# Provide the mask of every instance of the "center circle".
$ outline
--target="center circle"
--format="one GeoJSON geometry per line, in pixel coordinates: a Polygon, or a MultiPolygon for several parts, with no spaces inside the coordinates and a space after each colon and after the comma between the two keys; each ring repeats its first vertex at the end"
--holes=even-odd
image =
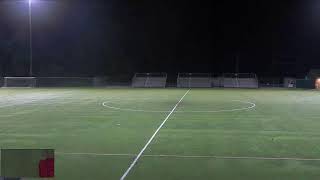
{"type": "MultiPolygon", "coordinates": [[[[190,109],[184,110],[176,110],[173,112],[178,113],[212,113],[225,112],[244,111],[253,109],[257,105],[254,103],[249,101],[239,100],[229,100],[220,105],[215,105],[218,106],[224,106],[230,104],[240,103],[241,105],[242,106],[234,107],[229,107],[231,108],[225,107],[220,109],[210,110],[206,108],[208,107],[198,110],[194,110],[190,109]]],[[[157,113],[155,112],[162,113],[168,113],[172,110],[154,110],[142,108],[132,107],[128,108],[119,106],[119,101],[123,102],[138,101],[145,102],[153,98],[145,98],[133,99],[135,98],[128,99],[114,98],[110,98],[109,100],[102,103],[102,107],[103,106],[110,109],[122,111],[139,112],[144,112],[157,113]]],[[[138,102],[134,104],[139,104],[139,102],[138,102]]],[[[149,102],[147,103],[152,103],[153,105],[153,102],[149,102]]]]}

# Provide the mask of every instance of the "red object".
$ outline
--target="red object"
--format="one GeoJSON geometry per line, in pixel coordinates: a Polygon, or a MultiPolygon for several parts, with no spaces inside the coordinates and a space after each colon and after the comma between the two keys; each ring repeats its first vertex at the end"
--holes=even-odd
{"type": "Polygon", "coordinates": [[[44,160],[40,160],[39,165],[39,177],[44,178],[50,177],[54,177],[54,158],[48,158],[44,160]]]}

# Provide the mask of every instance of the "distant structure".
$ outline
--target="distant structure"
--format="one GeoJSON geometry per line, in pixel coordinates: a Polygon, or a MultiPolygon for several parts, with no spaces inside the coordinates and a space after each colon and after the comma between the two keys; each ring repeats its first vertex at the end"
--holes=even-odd
{"type": "Polygon", "coordinates": [[[209,73],[179,73],[177,79],[177,87],[182,88],[208,88],[212,87],[212,83],[211,74],[209,73]]]}
{"type": "Polygon", "coordinates": [[[134,77],[132,79],[132,87],[137,88],[164,88],[166,87],[167,75],[166,73],[135,73],[134,77]]]}

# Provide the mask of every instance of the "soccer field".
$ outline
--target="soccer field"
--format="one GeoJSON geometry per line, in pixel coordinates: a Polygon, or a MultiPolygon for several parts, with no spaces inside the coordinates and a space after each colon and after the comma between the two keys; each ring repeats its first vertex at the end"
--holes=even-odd
{"type": "Polygon", "coordinates": [[[78,88],[40,89],[0,89],[0,148],[54,148],[56,152],[56,180],[78,180],[82,179],[99,180],[118,180],[122,177],[129,180],[249,180],[319,180],[320,173],[320,92],[308,90],[236,89],[116,89],[93,89],[78,88]]]}

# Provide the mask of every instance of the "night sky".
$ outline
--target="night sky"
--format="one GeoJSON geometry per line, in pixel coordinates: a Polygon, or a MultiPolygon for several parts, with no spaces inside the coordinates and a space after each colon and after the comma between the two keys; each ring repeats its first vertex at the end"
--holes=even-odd
{"type": "MultiPolygon", "coordinates": [[[[34,71],[36,76],[100,76],[111,75],[116,76],[131,75],[135,72],[166,72],[173,74],[180,72],[210,72],[214,73],[231,72],[251,72],[256,73],[260,76],[290,76],[303,77],[312,68],[320,68],[320,0],[236,0],[213,1],[133,0],[107,0],[103,1],[93,0],[35,0],[33,7],[33,21],[34,71]],[[237,70],[236,65],[237,60],[239,65],[237,70]]],[[[28,72],[28,4],[22,1],[8,0],[0,0],[0,72],[2,76],[26,76],[28,72]]]]}

